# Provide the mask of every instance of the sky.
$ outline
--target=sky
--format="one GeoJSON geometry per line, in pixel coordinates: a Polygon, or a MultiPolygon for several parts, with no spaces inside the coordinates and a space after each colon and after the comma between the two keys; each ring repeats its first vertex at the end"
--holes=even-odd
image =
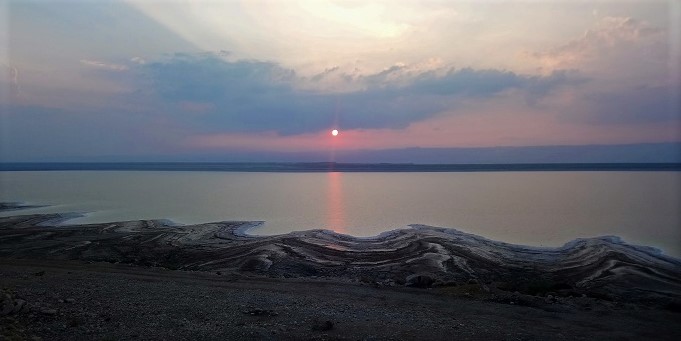
{"type": "Polygon", "coordinates": [[[335,161],[334,156],[359,150],[379,155],[381,151],[434,150],[553,146],[616,145],[680,144],[681,136],[681,1],[322,1],[191,1],[187,0],[71,1],[0,0],[0,161],[101,161],[105,160],[240,161],[250,155],[296,162],[296,155],[321,155],[318,161],[335,161]]]}

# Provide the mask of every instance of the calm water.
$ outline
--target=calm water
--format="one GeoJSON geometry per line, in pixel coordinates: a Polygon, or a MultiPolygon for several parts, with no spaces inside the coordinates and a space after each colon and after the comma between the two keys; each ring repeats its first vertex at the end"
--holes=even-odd
{"type": "MultiPolygon", "coordinates": [[[[231,220],[263,220],[267,223],[251,232],[258,234],[273,234],[316,228],[324,228],[357,236],[370,236],[414,223],[451,227],[497,240],[530,245],[556,246],[578,237],[617,235],[632,243],[655,246],[676,257],[681,255],[681,172],[470,172],[448,173],[249,173],[227,172],[83,171],[54,171],[50,172],[0,172],[0,201],[16,201],[55,206],[20,212],[89,212],[86,217],[75,219],[76,224],[120,220],[167,218],[179,223],[192,223],[231,220]]],[[[18,212],[4,212],[0,215],[12,215],[18,212]]]]}

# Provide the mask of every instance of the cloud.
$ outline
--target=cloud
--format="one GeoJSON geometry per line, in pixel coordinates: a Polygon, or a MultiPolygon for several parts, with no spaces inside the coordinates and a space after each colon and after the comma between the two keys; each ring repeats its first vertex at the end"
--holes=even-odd
{"type": "Polygon", "coordinates": [[[319,81],[325,78],[329,75],[339,70],[340,68],[339,66],[335,66],[333,67],[327,68],[322,72],[315,75],[311,77],[311,80],[315,82],[319,81]]]}
{"type": "MultiPolygon", "coordinates": [[[[186,123],[209,132],[257,132],[272,131],[285,135],[317,132],[338,124],[345,129],[387,128],[403,128],[414,122],[422,121],[443,111],[455,109],[459,102],[468,99],[487,99],[509,90],[519,90],[536,100],[555,88],[573,84],[580,80],[571,72],[557,71],[547,76],[529,76],[501,70],[451,69],[415,72],[404,65],[395,65],[375,74],[355,78],[353,82],[359,82],[358,90],[341,93],[310,91],[299,85],[308,80],[298,76],[295,71],[271,62],[252,60],[229,61],[212,54],[176,54],[162,61],[150,62],[139,66],[145,83],[164,102],[176,103],[178,110],[172,114],[181,119],[184,114],[181,103],[201,103],[206,110],[200,118],[194,117],[186,123]]],[[[332,68],[325,73],[337,72],[332,68]]]]}
{"type": "Polygon", "coordinates": [[[436,94],[450,96],[455,95],[482,98],[489,97],[508,89],[518,89],[525,90],[536,96],[544,96],[553,89],[562,85],[578,84],[588,80],[571,70],[557,70],[546,76],[531,76],[521,75],[513,72],[493,69],[477,70],[469,68],[451,69],[442,77],[429,72],[420,75],[406,88],[417,93],[436,94]]]}
{"type": "Polygon", "coordinates": [[[587,85],[576,89],[571,94],[573,101],[554,108],[563,114],[563,118],[570,121],[611,127],[618,125],[654,124],[662,122],[674,122],[678,125],[680,104],[678,95],[681,91],[673,78],[675,67],[678,63],[670,53],[667,31],[631,17],[605,17],[600,19],[580,37],[545,51],[531,53],[532,58],[536,59],[542,66],[544,72],[560,68],[574,68],[594,80],[587,85]]]}
{"type": "Polygon", "coordinates": [[[125,71],[129,69],[128,66],[118,64],[108,63],[103,62],[94,60],[82,59],[81,58],[80,63],[87,66],[100,69],[112,71],[125,71]]]}
{"type": "Polygon", "coordinates": [[[130,60],[130,62],[137,64],[146,64],[146,60],[144,58],[140,57],[132,57],[130,60]]]}
{"type": "Polygon", "coordinates": [[[666,54],[666,42],[663,37],[664,31],[645,22],[629,17],[604,17],[594,24],[592,28],[585,31],[583,35],[566,43],[544,51],[528,53],[546,68],[550,70],[558,68],[574,68],[586,62],[598,59],[612,60],[613,56],[645,53],[647,58],[664,58],[666,54]],[[648,45],[647,49],[641,49],[641,45],[648,45]],[[636,49],[640,51],[632,51],[636,49]]]}

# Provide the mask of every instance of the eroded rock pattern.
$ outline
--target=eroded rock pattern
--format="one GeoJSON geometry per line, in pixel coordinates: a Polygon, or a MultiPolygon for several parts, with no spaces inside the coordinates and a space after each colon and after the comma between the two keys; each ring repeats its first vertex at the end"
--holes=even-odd
{"type": "Polygon", "coordinates": [[[557,292],[566,295],[588,295],[617,300],[650,301],[678,300],[681,295],[681,260],[664,255],[655,249],[627,244],[616,237],[578,239],[558,248],[534,248],[494,241],[452,229],[415,225],[408,229],[396,230],[371,238],[358,238],[322,230],[313,230],[274,236],[250,236],[244,232],[259,222],[226,222],[179,226],[173,226],[163,221],[151,220],[82,225],[60,224],[71,216],[58,214],[43,214],[0,218],[0,257],[76,260],[118,262],[185,270],[256,273],[268,276],[303,277],[317,276],[332,277],[344,280],[358,280],[385,285],[406,285],[423,287],[466,284],[493,285],[504,290],[543,294],[557,292]]]}

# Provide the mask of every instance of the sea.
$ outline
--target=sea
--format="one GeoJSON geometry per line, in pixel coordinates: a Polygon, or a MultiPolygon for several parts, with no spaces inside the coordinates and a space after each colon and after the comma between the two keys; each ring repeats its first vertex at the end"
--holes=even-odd
{"type": "Polygon", "coordinates": [[[65,224],[81,224],[144,219],[167,219],[178,225],[222,221],[263,221],[248,232],[257,235],[271,235],[310,229],[324,229],[360,237],[371,237],[390,230],[408,228],[411,223],[451,228],[504,242],[533,246],[556,247],[574,239],[610,235],[618,236],[628,243],[655,247],[674,257],[681,257],[681,171],[678,165],[571,165],[562,167],[554,165],[474,166],[354,165],[318,164],[214,164],[210,165],[166,164],[119,164],[1,165],[0,170],[0,202],[17,202],[40,206],[26,210],[0,212],[0,216],[21,214],[74,212],[83,214],[65,224]]]}

